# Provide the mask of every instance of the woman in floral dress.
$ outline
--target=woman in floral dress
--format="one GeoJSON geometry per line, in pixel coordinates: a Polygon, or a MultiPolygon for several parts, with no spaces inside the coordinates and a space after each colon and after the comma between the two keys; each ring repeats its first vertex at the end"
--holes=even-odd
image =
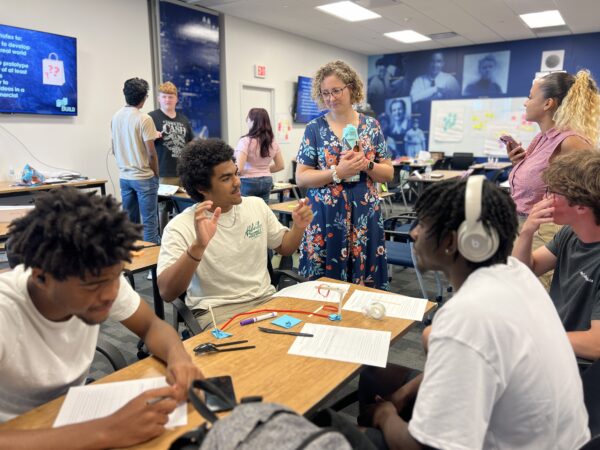
{"type": "Polygon", "coordinates": [[[323,276],[384,289],[388,287],[387,267],[380,200],[375,183],[392,181],[393,168],[379,124],[375,119],[356,112],[352,107],[364,99],[363,83],[356,72],[343,61],[335,61],[322,66],[315,75],[312,87],[312,96],[319,105],[329,110],[326,114],[313,120],[307,125],[297,157],[296,181],[299,186],[308,188],[307,196],[313,210],[314,218],[310,226],[306,229],[301,247],[299,273],[311,280],[323,276]],[[354,125],[358,132],[358,144],[353,150],[343,141],[344,129],[348,125],[354,125]]]}

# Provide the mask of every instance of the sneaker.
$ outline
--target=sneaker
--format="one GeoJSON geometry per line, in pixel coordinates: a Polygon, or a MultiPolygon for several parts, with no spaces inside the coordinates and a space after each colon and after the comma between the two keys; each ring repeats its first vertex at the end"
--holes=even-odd
{"type": "Polygon", "coordinates": [[[146,279],[148,280],[152,280],[152,272],[151,270],[149,271],[148,272],[146,279]]]}

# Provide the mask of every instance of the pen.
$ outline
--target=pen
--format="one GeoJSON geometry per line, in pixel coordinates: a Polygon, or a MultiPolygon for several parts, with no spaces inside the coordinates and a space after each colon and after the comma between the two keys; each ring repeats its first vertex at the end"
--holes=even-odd
{"type": "Polygon", "coordinates": [[[147,405],[153,405],[163,400],[171,398],[172,397],[164,396],[160,396],[151,399],[146,402],[147,405]]]}
{"type": "Polygon", "coordinates": [[[269,313],[251,318],[245,319],[241,321],[240,320],[240,325],[246,325],[254,323],[271,318],[275,317],[277,316],[277,312],[271,312],[269,313]]]}

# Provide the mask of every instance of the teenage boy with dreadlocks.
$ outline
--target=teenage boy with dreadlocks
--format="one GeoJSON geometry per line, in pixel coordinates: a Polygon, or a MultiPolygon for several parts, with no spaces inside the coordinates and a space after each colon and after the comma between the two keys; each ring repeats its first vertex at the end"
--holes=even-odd
{"type": "Polygon", "coordinates": [[[374,426],[365,431],[378,448],[404,449],[527,448],[579,449],[589,438],[588,422],[576,360],[551,300],[535,276],[523,263],[509,256],[517,231],[517,218],[514,204],[510,197],[491,183],[472,176],[467,180],[452,180],[436,183],[424,192],[415,206],[419,223],[412,232],[418,269],[443,271],[457,293],[435,315],[429,337],[429,349],[423,373],[402,386],[408,372],[407,368],[366,369],[361,376],[359,390],[362,400],[373,404],[363,408],[362,424],[374,426]],[[414,405],[411,419],[404,419],[400,414],[413,401],[414,405]],[[479,249],[489,245],[487,253],[480,254],[479,249]],[[469,216],[465,226],[466,210],[469,216]]]}
{"type": "Polygon", "coordinates": [[[62,188],[37,196],[34,210],[11,225],[9,235],[11,256],[22,263],[13,270],[0,276],[0,423],[67,393],[68,387],[83,384],[94,356],[100,323],[109,318],[119,321],[145,341],[151,352],[167,364],[167,380],[171,386],[145,392],[108,417],[78,424],[49,429],[36,430],[0,431],[0,448],[101,448],[124,447],[146,441],[162,433],[169,414],[178,402],[186,398],[187,388],[193,379],[202,377],[200,370],[194,365],[173,328],[157,317],[122,276],[124,261],[131,261],[131,252],[137,248],[135,242],[140,236],[140,226],[130,222],[113,197],[84,193],[73,188],[62,188]]]}

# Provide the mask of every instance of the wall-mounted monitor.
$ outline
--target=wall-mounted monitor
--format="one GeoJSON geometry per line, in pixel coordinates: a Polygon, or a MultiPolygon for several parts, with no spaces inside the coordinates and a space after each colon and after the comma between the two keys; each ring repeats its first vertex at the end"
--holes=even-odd
{"type": "Polygon", "coordinates": [[[77,59],[76,38],[0,24],[0,113],[60,115],[77,115],[77,59]]]}
{"type": "Polygon", "coordinates": [[[316,103],[312,99],[311,94],[312,82],[312,78],[301,76],[299,76],[297,86],[294,113],[294,122],[307,123],[328,111],[325,110],[320,110],[316,103]]]}

